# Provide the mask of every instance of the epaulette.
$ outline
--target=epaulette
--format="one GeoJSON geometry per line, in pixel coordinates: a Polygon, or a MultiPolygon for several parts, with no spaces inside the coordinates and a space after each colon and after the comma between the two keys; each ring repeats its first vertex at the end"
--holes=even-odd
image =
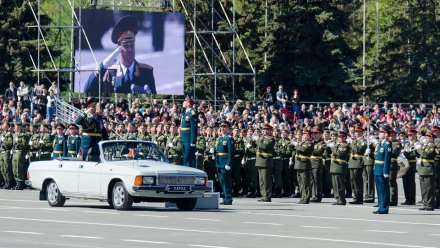
{"type": "Polygon", "coordinates": [[[147,64],[142,63],[138,63],[139,68],[146,69],[153,69],[153,67],[147,64]]]}

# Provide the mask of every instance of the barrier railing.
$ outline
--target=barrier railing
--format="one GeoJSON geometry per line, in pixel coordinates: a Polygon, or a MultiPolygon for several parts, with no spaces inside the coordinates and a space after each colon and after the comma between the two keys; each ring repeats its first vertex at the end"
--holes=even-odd
{"type": "Polygon", "coordinates": [[[79,115],[81,112],[80,110],[72,105],[69,104],[58,98],[55,98],[56,114],[56,115],[62,122],[67,123],[73,123],[79,115]]]}

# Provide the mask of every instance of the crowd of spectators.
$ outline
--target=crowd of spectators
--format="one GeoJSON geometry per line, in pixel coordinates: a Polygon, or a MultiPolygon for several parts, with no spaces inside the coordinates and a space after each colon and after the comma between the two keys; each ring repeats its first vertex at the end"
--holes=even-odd
{"type": "MultiPolygon", "coordinates": [[[[221,120],[226,120],[240,128],[261,128],[264,123],[268,123],[274,127],[291,131],[316,126],[331,130],[350,129],[357,125],[363,126],[367,119],[377,126],[384,124],[396,129],[402,129],[412,128],[421,129],[439,125],[438,107],[434,104],[409,104],[405,107],[401,104],[384,102],[364,105],[356,103],[305,104],[301,102],[298,90],[294,90],[290,96],[284,91],[283,86],[279,85],[277,93],[273,93],[269,86],[259,101],[245,101],[225,102],[218,106],[214,106],[213,102],[203,101],[196,101],[196,107],[198,111],[199,126],[207,126],[216,127],[221,120]]],[[[26,86],[24,82],[20,82],[18,88],[11,82],[3,95],[0,95],[0,121],[7,120],[11,122],[36,123],[42,122],[55,125],[61,122],[55,115],[55,97],[60,95],[55,81],[48,89],[43,85],[26,86]]],[[[143,122],[154,123],[174,122],[176,126],[180,124],[180,116],[182,109],[182,100],[174,100],[176,101],[153,99],[146,95],[139,98],[133,98],[131,104],[121,95],[114,103],[103,97],[97,105],[97,113],[102,115],[104,123],[126,123],[130,122],[139,124],[143,122]]],[[[69,103],[82,110],[85,102],[89,99],[79,97],[69,103]]]]}

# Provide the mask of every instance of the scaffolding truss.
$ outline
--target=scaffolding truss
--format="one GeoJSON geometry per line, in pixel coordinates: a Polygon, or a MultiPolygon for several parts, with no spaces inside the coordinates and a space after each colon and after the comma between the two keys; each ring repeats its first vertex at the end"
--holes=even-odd
{"type": "MultiPolygon", "coordinates": [[[[32,11],[37,25],[28,28],[38,28],[38,46],[43,43],[52,63],[42,64],[40,48],[37,59],[31,56],[31,60],[34,61],[34,70],[37,74],[38,83],[41,83],[41,77],[45,77],[46,72],[54,72],[58,75],[56,80],[60,86],[60,74],[69,72],[69,85],[70,93],[72,97],[74,72],[82,72],[80,58],[75,58],[74,49],[75,32],[79,35],[79,43],[83,34],[87,44],[77,44],[81,48],[86,48],[93,52],[81,24],[81,9],[99,8],[117,10],[172,11],[181,11],[185,16],[187,24],[186,39],[191,41],[186,43],[186,51],[191,51],[192,57],[185,57],[186,77],[191,76],[193,81],[192,92],[193,96],[196,100],[196,82],[203,77],[208,77],[212,79],[215,100],[217,100],[217,80],[220,76],[232,85],[232,94],[230,98],[235,99],[235,85],[239,77],[249,77],[248,82],[253,82],[254,86],[253,94],[255,101],[256,83],[256,73],[245,48],[236,29],[234,1],[230,2],[228,7],[220,0],[81,0],[57,0],[53,1],[61,8],[57,15],[64,15],[56,25],[40,25],[40,16],[46,13],[40,0],[38,0],[38,9],[33,8],[30,0],[28,4],[32,11]],[[47,38],[51,35],[57,35],[51,39],[60,44],[57,48],[61,48],[62,44],[70,49],[69,56],[61,56],[57,62],[54,58],[53,53],[47,43],[47,38]],[[202,10],[200,6],[208,6],[212,19],[206,23],[198,12],[202,10]],[[236,59],[237,52],[244,54],[246,63],[238,66],[236,59]],[[71,23],[63,23],[67,17],[71,23]],[[223,23],[219,28],[218,23],[223,23]]],[[[98,65],[99,61],[94,61],[98,65]]],[[[56,23],[57,19],[52,21],[56,23]]]]}

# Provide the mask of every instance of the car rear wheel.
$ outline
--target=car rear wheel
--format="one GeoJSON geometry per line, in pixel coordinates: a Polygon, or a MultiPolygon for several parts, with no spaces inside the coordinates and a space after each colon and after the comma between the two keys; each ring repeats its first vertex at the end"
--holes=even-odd
{"type": "Polygon", "coordinates": [[[113,186],[112,195],[112,203],[113,207],[117,210],[129,210],[132,206],[134,198],[129,194],[124,185],[122,182],[118,182],[113,186]]]}
{"type": "Polygon", "coordinates": [[[197,198],[182,198],[177,200],[176,199],[176,204],[179,210],[186,211],[192,211],[195,207],[197,202],[197,198]]]}
{"type": "Polygon", "coordinates": [[[51,180],[47,185],[46,190],[46,194],[49,205],[53,207],[62,207],[64,204],[66,200],[66,199],[61,193],[55,181],[51,180]]]}

